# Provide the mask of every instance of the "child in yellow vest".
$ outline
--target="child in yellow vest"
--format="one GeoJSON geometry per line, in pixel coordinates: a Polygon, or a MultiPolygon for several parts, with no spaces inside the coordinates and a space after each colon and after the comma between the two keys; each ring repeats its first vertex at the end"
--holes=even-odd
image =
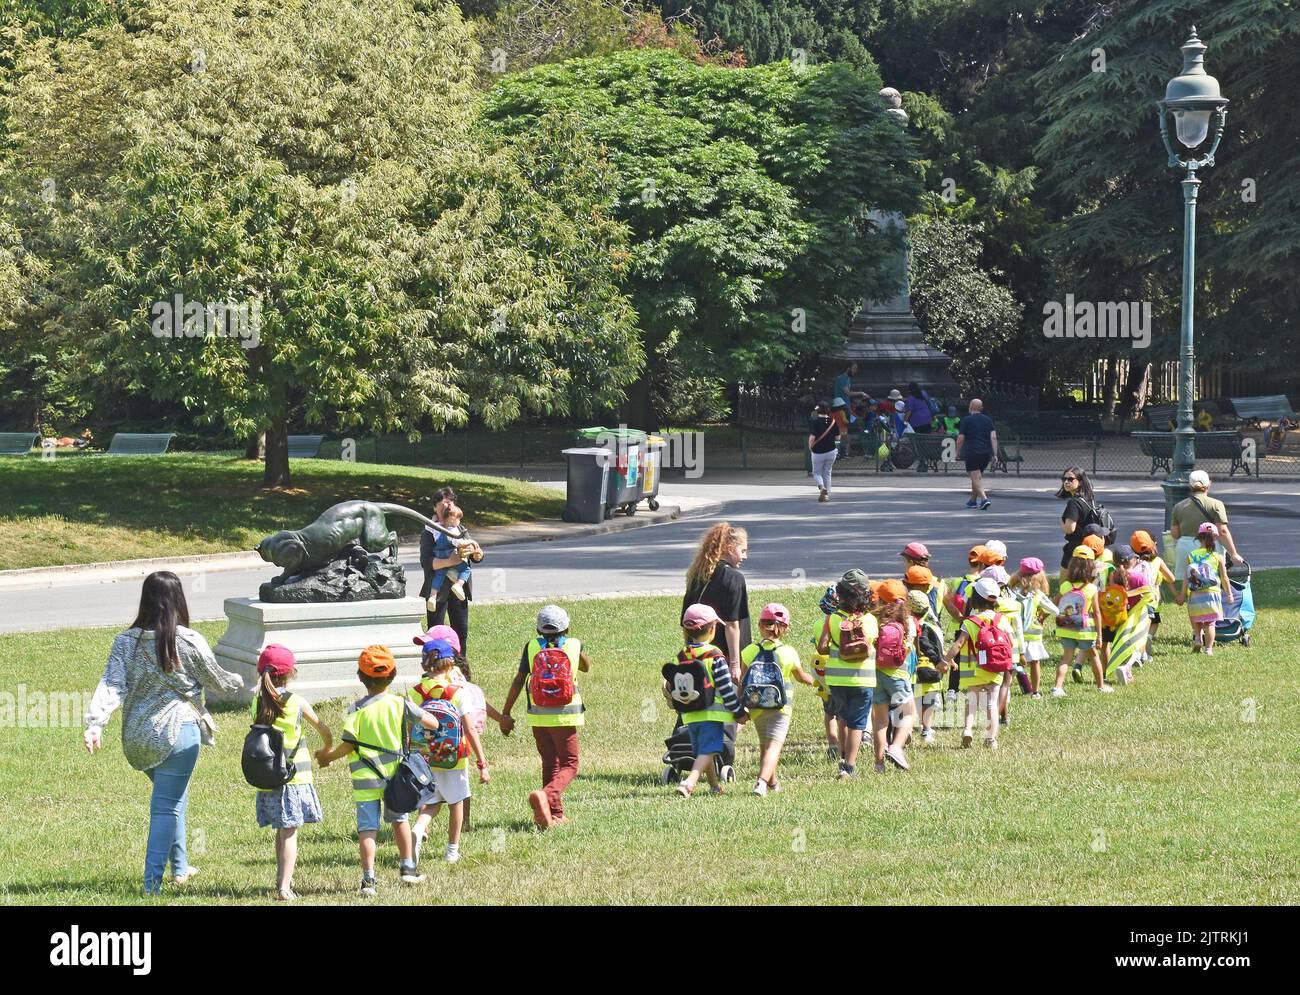
{"type": "MultiPolygon", "coordinates": [[[[1092,668],[1098,691],[1111,692],[1112,688],[1104,683],[1104,669],[1097,645],[1102,625],[1099,600],[1100,593],[1096,582],[1096,556],[1089,546],[1081,544],[1072,553],[1065,580],[1060,585],[1057,602],[1056,633],[1063,646],[1063,654],[1051,693],[1053,697],[1065,697],[1064,681],[1074,662],[1075,654],[1079,653],[1092,668]]],[[[1075,681],[1082,680],[1076,665],[1075,681]]]]}
{"type": "Polygon", "coordinates": [[[836,584],[836,613],[826,617],[817,644],[817,654],[826,657],[824,681],[831,694],[831,710],[836,719],[839,735],[839,780],[847,780],[857,776],[856,762],[864,734],[871,720],[872,692],[876,684],[875,663],[875,645],[878,635],[877,620],[870,610],[874,596],[872,583],[864,571],[856,568],[846,572],[836,584]]]}
{"type": "MultiPolygon", "coordinates": [[[[997,609],[1000,592],[996,581],[981,577],[970,589],[967,614],[947,655],[948,664],[959,663],[960,690],[967,694],[967,702],[962,739],[963,748],[971,747],[976,717],[983,714],[986,724],[985,747],[997,749],[999,688],[1008,675],[991,672],[980,667],[978,645],[981,626],[993,623],[1000,614],[997,609]]],[[[1009,640],[1013,639],[1012,623],[1002,614],[998,626],[1009,640]]]]}
{"type": "Polygon", "coordinates": [[[879,584],[875,593],[877,603],[876,680],[871,701],[873,739],[876,772],[884,772],[886,759],[902,772],[911,769],[903,750],[914,724],[915,712],[909,663],[916,639],[915,625],[907,609],[907,589],[900,580],[890,579],[879,584]]]}
{"type": "Polygon", "coordinates": [[[945,656],[943,633],[933,615],[929,598],[921,590],[911,590],[908,594],[907,607],[917,626],[917,666],[913,686],[913,699],[920,713],[922,743],[930,744],[934,742],[933,722],[935,710],[943,706],[944,677],[948,668],[945,656]]]}
{"type": "MultiPolygon", "coordinates": [[[[1010,576],[1002,565],[998,563],[985,568],[981,573],[982,578],[991,579],[998,585],[999,593],[995,606],[997,612],[1001,614],[1010,622],[1013,634],[1012,651],[1013,671],[1004,676],[999,689],[999,722],[1002,727],[1010,726],[1009,710],[1010,690],[1015,675],[1021,671],[1024,651],[1024,635],[1021,617],[1022,607],[1016,595],[1010,588],[1010,576]]],[[[998,542],[1001,552],[994,546],[993,551],[1004,558],[1005,546],[998,542]]]]}
{"type": "Polygon", "coordinates": [[[713,641],[721,621],[713,607],[698,603],[687,606],[682,617],[682,629],[685,645],[675,662],[664,666],[662,689],[667,700],[678,713],[689,737],[694,757],[691,771],[673,789],[684,798],[692,797],[701,774],[706,775],[713,796],[724,793],[714,759],[725,749],[725,726],[733,722],[740,723],[747,717],[731,676],[729,663],[713,641]]]}
{"type": "Polygon", "coordinates": [[[813,678],[802,669],[798,654],[794,647],[782,642],[791,625],[790,611],[783,604],[773,603],[763,606],[759,620],[760,640],[742,649],[741,701],[747,708],[760,741],[760,769],[753,793],[761,797],[770,791],[777,792],[781,790],[776,774],[782,748],[788,733],[794,692],[794,681],[810,686],[814,684],[813,678]],[[749,671],[761,654],[771,654],[774,662],[781,672],[782,692],[785,702],[781,708],[763,708],[758,704],[767,693],[756,684],[746,685],[749,671]]]}
{"type": "Polygon", "coordinates": [[[1193,630],[1193,653],[1203,652],[1207,655],[1213,654],[1216,631],[1215,623],[1224,617],[1223,607],[1224,599],[1230,604],[1234,601],[1234,593],[1227,576],[1225,559],[1216,551],[1220,531],[1214,523],[1206,522],[1199,526],[1197,538],[1200,545],[1188,554],[1180,600],[1187,606],[1193,630]]]}
{"type": "Polygon", "coordinates": [[[374,868],[380,818],[391,824],[399,857],[399,878],[404,885],[424,882],[424,876],[417,871],[407,813],[390,811],[383,802],[385,785],[396,771],[409,738],[409,727],[418,724],[429,730],[437,730],[437,720],[405,698],[388,692],[397,672],[396,661],[387,647],[375,644],[364,648],[358,660],[358,676],[367,694],[350,706],[338,744],[331,749],[323,748],[316,753],[316,758],[322,769],[338,758],[355,755],[349,765],[355,802],[362,877],[361,895],[373,896],[378,891],[374,868]]]}
{"type": "Polygon", "coordinates": [[[291,650],[279,644],[270,644],[262,650],[257,663],[260,689],[250,705],[254,724],[271,726],[282,734],[285,754],[294,764],[295,774],[287,784],[276,790],[257,789],[256,814],[259,827],[274,827],[276,832],[277,900],[290,901],[297,899],[292,887],[297,854],[297,829],[303,825],[322,821],[321,805],[313,782],[311,756],[302,724],[304,719],[318,731],[326,751],[333,745],[330,727],[320,720],[308,702],[287,690],[288,683],[296,674],[296,660],[291,650]]]}
{"type": "Polygon", "coordinates": [[[455,648],[448,640],[434,639],[424,644],[422,656],[423,678],[407,695],[418,707],[427,708],[429,702],[442,701],[451,706],[431,706],[459,714],[440,719],[437,740],[432,733],[414,737],[416,749],[422,744],[435,782],[421,799],[419,814],[412,831],[416,864],[430,824],[444,803],[449,807],[448,841],[444,856],[448,863],[458,862],[460,855],[459,842],[462,829],[464,809],[471,793],[468,771],[468,752],[473,751],[481,785],[489,783],[490,777],[487,759],[477,730],[469,718],[465,686],[452,678],[456,660],[455,648]],[[449,731],[458,731],[455,756],[442,756],[443,752],[450,752],[449,731]]]}
{"type": "Polygon", "coordinates": [[[1172,593],[1176,579],[1174,573],[1158,553],[1156,544],[1150,533],[1144,530],[1136,530],[1130,538],[1130,545],[1139,558],[1147,563],[1151,578],[1150,603],[1148,609],[1150,620],[1147,644],[1141,663],[1151,662],[1154,643],[1161,620],[1159,608],[1162,598],[1163,585],[1168,584],[1172,593]]]}
{"type": "Polygon", "coordinates": [[[1043,561],[1036,557],[1028,557],[1020,560],[1018,572],[1011,577],[1010,588],[1018,594],[1022,605],[1021,624],[1024,638],[1023,663],[1027,667],[1031,691],[1030,695],[1033,700],[1041,700],[1041,663],[1050,657],[1044,641],[1044,629],[1046,618],[1057,616],[1058,610],[1050,595],[1050,591],[1043,561]]]}

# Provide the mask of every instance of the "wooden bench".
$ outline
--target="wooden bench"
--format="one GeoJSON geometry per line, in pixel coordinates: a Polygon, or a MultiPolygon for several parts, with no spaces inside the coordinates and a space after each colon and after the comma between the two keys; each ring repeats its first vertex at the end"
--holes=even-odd
{"type": "MultiPolygon", "coordinates": [[[[1230,461],[1230,477],[1240,469],[1249,477],[1251,470],[1244,448],[1245,439],[1240,431],[1209,431],[1196,433],[1194,439],[1196,460],[1224,459],[1230,461]]],[[[1160,469],[1171,472],[1175,443],[1175,432],[1135,432],[1132,437],[1139,441],[1140,451],[1152,459],[1150,474],[1154,475],[1160,469]]],[[[1254,475],[1258,476],[1258,456],[1254,475]]]]}
{"type": "Polygon", "coordinates": [[[13,455],[20,456],[29,454],[38,439],[38,434],[30,432],[0,432],[0,455],[13,455]]]}
{"type": "Polygon", "coordinates": [[[287,440],[289,458],[316,458],[326,435],[288,435],[287,440]]]}
{"type": "Polygon", "coordinates": [[[1276,424],[1285,420],[1294,420],[1300,417],[1292,409],[1288,399],[1284,394],[1242,398],[1229,398],[1229,402],[1238,418],[1243,422],[1262,428],[1262,423],[1267,421],[1276,424]]]}
{"type": "Polygon", "coordinates": [[[138,456],[161,455],[166,453],[174,433],[119,433],[114,434],[106,454],[117,456],[138,456]]]}
{"type": "Polygon", "coordinates": [[[916,456],[916,472],[938,471],[941,467],[946,474],[950,466],[957,465],[955,460],[943,460],[946,448],[955,456],[955,438],[939,433],[914,433],[907,436],[916,456]]]}

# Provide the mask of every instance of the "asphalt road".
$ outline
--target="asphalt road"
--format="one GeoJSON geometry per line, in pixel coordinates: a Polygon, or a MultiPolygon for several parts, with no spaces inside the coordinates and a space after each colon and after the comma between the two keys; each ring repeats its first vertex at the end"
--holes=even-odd
{"type": "MultiPolygon", "coordinates": [[[[1036,554],[1051,566],[1059,561],[1061,502],[1053,497],[1053,481],[998,478],[990,510],[966,511],[960,478],[876,482],[874,478],[838,486],[829,504],[818,504],[806,476],[786,474],[738,475],[724,481],[711,474],[708,483],[664,482],[663,495],[682,492],[726,501],[723,514],[605,535],[489,548],[484,563],[475,568],[475,595],[479,603],[608,595],[614,592],[679,592],[699,535],[714,521],[724,518],[750,531],[749,559],[743,570],[751,585],[822,584],[858,565],[874,576],[898,575],[898,551],[911,539],[927,543],[943,575],[963,573],[968,546],[995,537],[1007,542],[1012,560],[1036,554]]],[[[0,632],[129,624],[138,603],[139,581],[134,579],[0,590],[0,632]]],[[[1216,484],[1213,494],[1226,502],[1239,547],[1255,567],[1300,566],[1300,496],[1294,483],[1216,484]]],[[[222,618],[225,597],[254,596],[259,584],[277,572],[270,564],[265,569],[217,571],[187,575],[185,581],[192,614],[197,619],[222,618]]],[[[1136,527],[1158,533],[1162,519],[1162,494],[1156,482],[1110,481],[1101,495],[1125,538],[1136,527]]],[[[421,576],[414,552],[403,559],[411,579],[421,576]]]]}

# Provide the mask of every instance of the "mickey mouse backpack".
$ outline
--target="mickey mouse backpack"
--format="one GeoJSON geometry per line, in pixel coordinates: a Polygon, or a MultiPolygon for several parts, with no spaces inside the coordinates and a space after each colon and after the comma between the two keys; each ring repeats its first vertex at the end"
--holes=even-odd
{"type": "Polygon", "coordinates": [[[699,711],[711,707],[715,699],[715,688],[712,676],[712,663],[723,655],[712,645],[700,647],[689,647],[678,653],[677,660],[663,666],[661,672],[668,685],[669,696],[673,708],[680,713],[699,711]]]}

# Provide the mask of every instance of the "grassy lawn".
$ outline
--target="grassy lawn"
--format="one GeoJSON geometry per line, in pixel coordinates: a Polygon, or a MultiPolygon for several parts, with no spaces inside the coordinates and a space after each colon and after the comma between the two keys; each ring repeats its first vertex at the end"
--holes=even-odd
{"type": "MultiPolygon", "coordinates": [[[[1192,656],[1185,612],[1169,607],[1154,665],[1139,671],[1137,683],[1106,697],[1072,684],[1064,701],[1013,698],[1013,721],[998,752],[959,749],[957,732],[942,730],[936,745],[911,749],[913,768],[838,784],[823,753],[818,699],[801,687],[782,767],[783,793],[760,800],[748,793],[756,765],[755,733],[744,730],[737,758],[741,781],[728,795],[683,801],[658,784],[663,740],[673,721],[657,692],[659,664],[676,648],[674,598],[571,603],[575,634],[585,636],[597,668],[583,683],[589,723],[582,735],[582,771],[565,798],[573,823],[544,835],[531,831],[524,794],[537,784],[539,763],[523,725],[509,740],[489,729],[493,784],[475,791],[474,831],[464,838],[461,864],[447,868],[435,835],[425,857],[426,885],[399,891],[393,845],[381,836],[380,901],[419,903],[678,903],[830,902],[1244,904],[1300,900],[1300,850],[1295,832],[1300,708],[1294,695],[1293,649],[1300,637],[1300,571],[1275,571],[1255,578],[1260,615],[1254,647],[1225,646],[1212,658],[1192,656]]],[[[11,903],[110,904],[137,902],[147,820],[148,782],[122,760],[117,717],[102,753],[91,759],[80,748],[80,727],[6,729],[0,760],[0,900],[11,903]]],[[[266,901],[274,870],[272,833],[255,828],[252,793],[238,771],[244,716],[219,713],[219,747],[204,752],[192,786],[189,813],[191,856],[204,874],[169,902],[242,903],[266,901]]],[[[338,904],[359,901],[353,814],[345,765],[317,773],[326,822],[303,830],[296,886],[306,901],[338,904]]],[[[91,692],[114,632],[100,630],[0,636],[6,692],[91,692]]],[[[477,607],[473,624],[475,676],[498,705],[503,697],[536,606],[477,607]]],[[[804,634],[819,620],[812,587],[785,595],[804,634]]],[[[322,713],[337,729],[342,704],[332,703],[322,713]]],[[[202,626],[214,643],[222,625],[202,626]]]]}
{"type": "MultiPolygon", "coordinates": [[[[230,551],[251,549],[262,536],[283,528],[305,526],[329,505],[353,498],[399,503],[427,514],[438,488],[453,485],[467,510],[466,524],[480,527],[559,516],[564,504],[560,492],[515,480],[424,468],[317,460],[293,460],[294,487],[286,492],[261,489],[262,464],[230,456],[175,454],[158,457],[111,458],[79,455],[46,460],[31,458],[0,460],[0,569],[230,551]]],[[[419,524],[393,518],[392,525],[401,531],[418,532],[419,524]]]]}

